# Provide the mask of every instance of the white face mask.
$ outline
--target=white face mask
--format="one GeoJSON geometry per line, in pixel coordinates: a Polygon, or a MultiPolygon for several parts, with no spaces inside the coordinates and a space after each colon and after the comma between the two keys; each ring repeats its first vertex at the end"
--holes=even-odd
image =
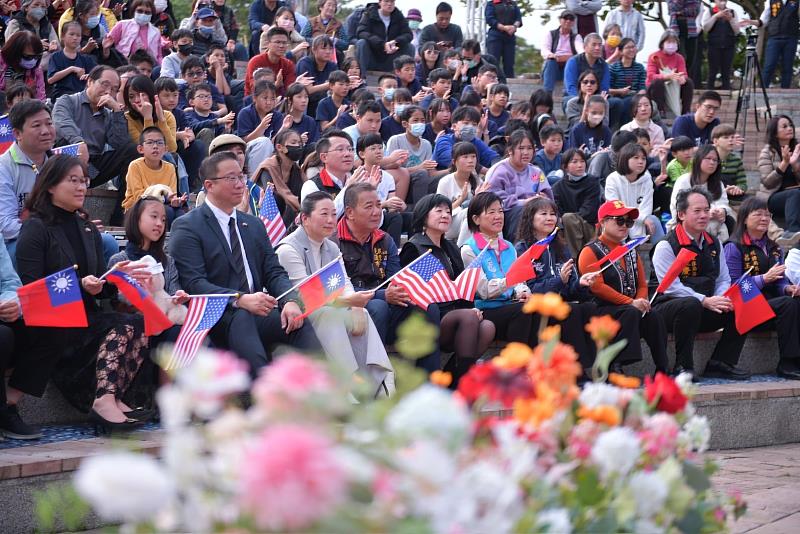
{"type": "Polygon", "coordinates": [[[678,44],[673,42],[669,42],[664,44],[663,47],[664,52],[671,55],[672,54],[676,53],[678,49],[678,44]]]}
{"type": "Polygon", "coordinates": [[[154,6],[155,10],[157,13],[161,13],[165,11],[167,7],[168,3],[167,0],[155,0],[154,6]]]}
{"type": "Polygon", "coordinates": [[[591,127],[595,127],[599,125],[603,120],[605,114],[601,114],[593,113],[592,114],[588,114],[587,118],[587,122],[591,127]]]}

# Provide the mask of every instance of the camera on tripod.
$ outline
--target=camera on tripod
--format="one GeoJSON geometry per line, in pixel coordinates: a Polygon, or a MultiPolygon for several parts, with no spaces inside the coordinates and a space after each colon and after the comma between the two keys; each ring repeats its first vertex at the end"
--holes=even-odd
{"type": "Polygon", "coordinates": [[[755,52],[757,47],[758,35],[757,30],[749,27],[745,29],[746,41],[746,52],[755,52]]]}

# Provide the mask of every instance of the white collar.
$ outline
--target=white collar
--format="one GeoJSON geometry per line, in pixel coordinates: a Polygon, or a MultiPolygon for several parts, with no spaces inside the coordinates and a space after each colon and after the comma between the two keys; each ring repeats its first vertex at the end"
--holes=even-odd
{"type": "Polygon", "coordinates": [[[237,221],[236,213],[236,209],[229,215],[219,208],[212,203],[207,196],[205,202],[206,203],[214,215],[217,220],[223,225],[227,226],[229,223],[229,219],[232,218],[237,221]]]}

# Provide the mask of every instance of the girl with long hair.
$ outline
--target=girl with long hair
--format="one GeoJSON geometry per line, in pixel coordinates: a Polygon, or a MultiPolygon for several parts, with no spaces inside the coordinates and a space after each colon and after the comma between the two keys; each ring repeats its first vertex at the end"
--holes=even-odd
{"type": "Polygon", "coordinates": [[[129,80],[125,87],[123,98],[126,108],[125,116],[127,121],[129,134],[133,143],[139,144],[139,138],[143,130],[148,127],[155,126],[160,129],[165,138],[167,152],[173,153],[177,151],[177,129],[175,117],[171,112],[163,109],[157,96],[154,83],[148,76],[138,75],[129,80]]]}
{"type": "Polygon", "coordinates": [[[281,110],[285,116],[282,128],[289,128],[300,134],[306,146],[312,146],[316,143],[320,136],[319,125],[313,118],[306,114],[308,108],[309,98],[309,94],[307,88],[303,85],[299,83],[294,83],[288,87],[283,101],[281,110]]]}

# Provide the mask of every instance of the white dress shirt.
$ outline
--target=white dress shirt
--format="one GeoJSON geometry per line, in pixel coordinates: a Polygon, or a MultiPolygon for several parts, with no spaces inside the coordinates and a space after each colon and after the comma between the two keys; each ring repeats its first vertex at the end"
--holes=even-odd
{"type": "Polygon", "coordinates": [[[230,247],[231,239],[229,228],[229,221],[232,217],[236,223],[237,232],[236,238],[238,239],[242,253],[247,281],[251,292],[254,288],[253,281],[253,277],[248,263],[246,250],[238,230],[237,211],[234,209],[231,215],[226,213],[214,205],[208,197],[206,197],[205,203],[211,210],[217,220],[220,227],[230,247]]]}

